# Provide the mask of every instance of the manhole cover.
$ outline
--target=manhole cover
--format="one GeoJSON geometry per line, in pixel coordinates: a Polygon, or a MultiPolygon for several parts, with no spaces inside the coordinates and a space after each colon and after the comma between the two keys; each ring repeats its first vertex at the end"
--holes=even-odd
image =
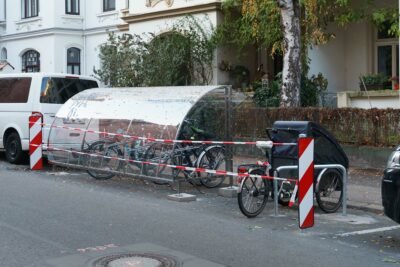
{"type": "Polygon", "coordinates": [[[93,264],[94,267],[173,267],[177,266],[177,262],[173,258],[163,255],[156,254],[152,253],[126,253],[122,254],[107,256],[96,260],[93,264]]]}

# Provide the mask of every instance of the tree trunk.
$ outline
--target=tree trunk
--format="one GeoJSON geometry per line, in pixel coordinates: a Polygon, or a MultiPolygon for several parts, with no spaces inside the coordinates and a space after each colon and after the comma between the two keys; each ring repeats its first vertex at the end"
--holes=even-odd
{"type": "Polygon", "coordinates": [[[301,71],[301,53],[300,40],[301,36],[300,25],[300,0],[277,0],[281,11],[281,22],[284,35],[284,54],[282,78],[281,100],[280,105],[282,107],[296,107],[300,106],[300,93],[301,71]]]}

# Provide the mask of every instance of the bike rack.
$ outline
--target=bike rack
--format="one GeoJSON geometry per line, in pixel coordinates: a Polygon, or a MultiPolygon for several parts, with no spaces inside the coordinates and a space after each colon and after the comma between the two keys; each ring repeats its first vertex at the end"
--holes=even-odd
{"type": "MultiPolygon", "coordinates": [[[[337,164],[317,164],[319,165],[314,165],[314,169],[328,169],[332,168],[339,169],[341,172],[343,176],[343,188],[342,209],[342,214],[343,216],[347,216],[347,183],[348,177],[347,170],[343,165],[337,164]]],[[[276,197],[278,194],[278,182],[275,178],[273,181],[274,193],[274,216],[278,216],[278,197],[276,197]]],[[[274,172],[274,176],[279,178],[279,172],[285,170],[297,170],[299,166],[295,165],[289,165],[287,166],[281,166],[277,168],[274,172]]]]}

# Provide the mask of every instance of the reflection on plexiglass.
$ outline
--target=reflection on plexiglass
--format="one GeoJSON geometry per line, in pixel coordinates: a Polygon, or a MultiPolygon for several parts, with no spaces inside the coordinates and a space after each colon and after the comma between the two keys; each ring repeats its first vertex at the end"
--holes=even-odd
{"type": "MultiPolygon", "coordinates": [[[[106,179],[118,174],[139,175],[151,177],[159,177],[172,180],[189,174],[170,167],[172,165],[199,167],[199,156],[213,156],[211,152],[205,153],[207,146],[172,142],[169,140],[223,140],[226,135],[227,106],[226,87],[204,87],[144,88],[132,88],[116,89],[104,88],[88,90],[73,97],[58,112],[50,133],[49,142],[49,159],[56,164],[65,165],[85,169],[94,177],[98,179],[106,179]],[[163,142],[155,142],[154,138],[167,140],[163,142]]],[[[235,96],[231,104],[239,102],[245,98],[240,94],[232,94],[235,96]]],[[[218,147],[211,151],[217,154],[224,154],[224,148],[218,147]]],[[[225,168],[225,164],[215,163],[213,168],[225,168]]]]}

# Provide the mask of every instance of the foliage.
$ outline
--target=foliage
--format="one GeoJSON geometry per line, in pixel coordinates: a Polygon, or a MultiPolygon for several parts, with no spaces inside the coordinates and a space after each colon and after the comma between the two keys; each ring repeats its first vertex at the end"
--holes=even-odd
{"type": "Polygon", "coordinates": [[[105,85],[113,87],[120,87],[137,86],[143,83],[140,71],[140,65],[142,50],[142,41],[140,37],[128,34],[124,34],[120,36],[115,35],[114,33],[110,33],[107,42],[101,45],[99,56],[101,64],[100,69],[94,69],[94,73],[100,81],[101,80],[105,85]]]}
{"type": "Polygon", "coordinates": [[[99,58],[100,56],[101,65],[100,69],[94,69],[95,75],[105,84],[114,87],[145,86],[199,85],[208,84],[212,78],[212,63],[215,46],[210,37],[212,35],[213,29],[210,22],[208,29],[203,23],[207,18],[202,22],[190,16],[188,16],[173,24],[168,33],[157,36],[152,33],[146,33],[141,36],[128,34],[116,35],[110,32],[107,42],[101,45],[99,58]]]}
{"type": "MultiPolygon", "coordinates": [[[[281,21],[280,8],[277,0],[225,0],[223,6],[225,17],[224,22],[217,28],[215,38],[218,43],[227,44],[233,44],[243,48],[250,44],[258,46],[271,47],[271,55],[284,53],[283,42],[284,38],[281,28],[281,21]]],[[[347,0],[301,0],[302,8],[301,22],[302,34],[303,64],[307,66],[307,51],[309,47],[315,44],[324,44],[335,36],[327,30],[328,23],[332,22],[343,26],[353,21],[357,21],[363,17],[367,11],[369,6],[369,0],[362,0],[367,4],[359,5],[354,5],[359,8],[351,8],[353,1],[347,0]]],[[[305,68],[305,75],[308,69],[305,68]]]]}
{"type": "Polygon", "coordinates": [[[229,75],[231,79],[233,82],[233,87],[236,88],[242,88],[240,87],[249,85],[250,81],[250,72],[247,67],[240,65],[238,65],[233,67],[231,68],[233,69],[229,70],[229,75]]]}
{"type": "Polygon", "coordinates": [[[371,19],[373,23],[377,26],[379,30],[386,30],[389,36],[398,37],[400,36],[399,25],[399,11],[398,7],[390,8],[382,8],[374,10],[371,15],[371,19]]]}
{"type": "Polygon", "coordinates": [[[143,69],[144,83],[149,86],[170,85],[199,85],[210,84],[212,77],[212,63],[215,44],[211,41],[211,37],[213,30],[211,23],[207,27],[200,21],[191,16],[188,16],[183,19],[173,24],[169,33],[158,36],[149,33],[151,41],[146,46],[146,52],[143,58],[143,69]]]}
{"type": "Polygon", "coordinates": [[[301,106],[305,107],[312,106],[318,106],[319,102],[319,98],[321,97],[323,92],[327,90],[328,83],[327,79],[323,77],[322,73],[318,73],[318,75],[312,75],[310,78],[303,76],[301,80],[301,87],[300,94],[301,102],[301,106]]]}
{"type": "Polygon", "coordinates": [[[366,86],[371,85],[382,85],[390,80],[389,79],[387,76],[380,73],[378,74],[370,74],[364,75],[360,77],[360,84],[362,84],[362,80],[366,86]]]}
{"type": "MultiPolygon", "coordinates": [[[[370,18],[381,28],[385,26],[390,34],[399,35],[399,22],[398,7],[378,9],[373,6],[377,1],[369,0],[290,0],[301,4],[301,11],[299,15],[301,30],[301,50],[300,54],[301,64],[295,63],[296,67],[289,67],[289,60],[297,57],[299,52],[295,51],[290,57],[284,57],[284,74],[285,82],[282,86],[282,96],[292,98],[297,95],[295,91],[299,87],[286,85],[296,84],[296,77],[308,75],[310,61],[308,55],[309,48],[315,45],[324,44],[336,36],[328,30],[328,24],[335,24],[341,26],[366,18],[370,18]],[[289,68],[290,74],[286,73],[289,68]]],[[[232,44],[244,48],[249,45],[255,45],[258,49],[262,47],[269,48],[272,56],[285,54],[289,48],[285,46],[285,40],[290,39],[284,35],[281,15],[284,8],[278,4],[284,4],[286,1],[272,0],[225,0],[223,6],[225,17],[224,22],[217,28],[215,39],[219,44],[232,44]]],[[[303,79],[302,88],[310,88],[309,84],[303,79]]],[[[285,99],[282,104],[293,104],[285,99]]],[[[300,93],[304,96],[311,92],[307,91],[300,93]]],[[[293,25],[285,25],[289,28],[294,28],[293,25]]]]}
{"type": "Polygon", "coordinates": [[[279,96],[281,84],[281,80],[278,76],[277,79],[274,80],[267,83],[260,81],[254,82],[253,87],[255,90],[254,94],[253,99],[258,106],[263,107],[278,107],[280,102],[280,96],[279,96]]]}
{"type": "Polygon", "coordinates": [[[313,121],[322,125],[334,135],[340,143],[344,143],[358,145],[381,146],[397,146],[400,142],[400,133],[399,129],[400,121],[400,109],[370,109],[348,108],[326,108],[305,107],[301,108],[257,108],[241,110],[236,110],[232,115],[236,125],[240,125],[240,127],[234,127],[233,136],[245,140],[252,140],[265,138],[265,129],[272,126],[273,122],[278,120],[301,121],[313,121]]]}
{"type": "Polygon", "coordinates": [[[282,32],[280,28],[280,11],[275,1],[260,1],[238,0],[227,0],[223,2],[224,22],[217,27],[215,36],[215,40],[221,44],[231,44],[239,46],[239,48],[243,48],[250,44],[272,46],[273,48],[273,53],[282,51],[281,41],[283,38],[282,32]]]}
{"type": "MultiPolygon", "coordinates": [[[[318,73],[318,75],[313,75],[309,77],[303,75],[301,78],[301,91],[300,89],[301,106],[305,107],[312,106],[318,106],[320,97],[322,97],[323,92],[327,90],[328,83],[327,79],[323,77],[322,73],[318,73]]],[[[261,107],[278,107],[280,102],[280,91],[282,79],[280,74],[278,74],[275,80],[271,81],[267,84],[262,85],[262,82],[258,81],[253,84],[255,91],[253,98],[257,105],[261,107]]]]}

